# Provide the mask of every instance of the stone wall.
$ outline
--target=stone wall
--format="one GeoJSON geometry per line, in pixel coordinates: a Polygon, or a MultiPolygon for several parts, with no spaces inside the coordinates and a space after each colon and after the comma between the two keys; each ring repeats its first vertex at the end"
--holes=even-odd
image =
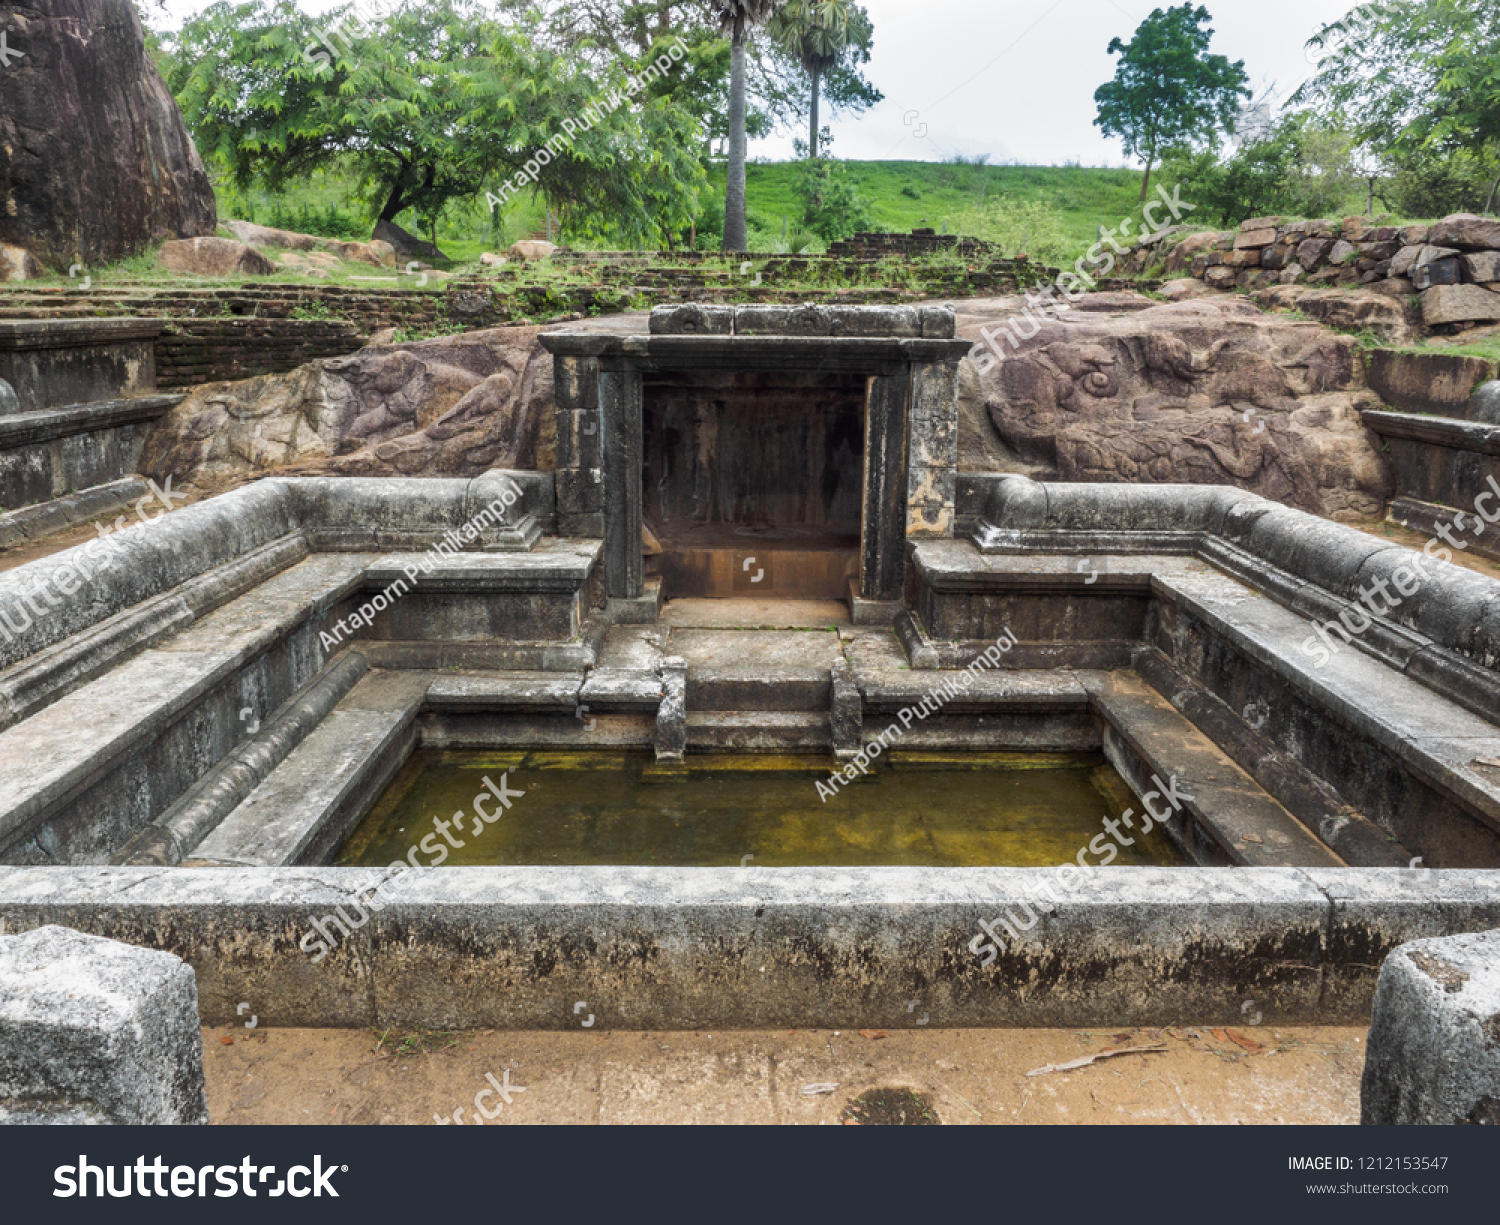
{"type": "Polygon", "coordinates": [[[1401,299],[1418,295],[1422,322],[1430,329],[1451,332],[1500,321],[1500,221],[1457,213],[1431,225],[1379,226],[1364,218],[1284,222],[1278,217],[1253,218],[1232,232],[1162,232],[1143,241],[1127,261],[1127,267],[1140,274],[1159,269],[1170,277],[1186,271],[1215,289],[1262,289],[1277,285],[1306,284],[1315,287],[1360,287],[1401,299]]]}

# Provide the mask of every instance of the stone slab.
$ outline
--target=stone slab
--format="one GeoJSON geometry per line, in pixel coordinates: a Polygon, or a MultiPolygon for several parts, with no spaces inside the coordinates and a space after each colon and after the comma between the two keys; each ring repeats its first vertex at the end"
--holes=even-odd
{"type": "Polygon", "coordinates": [[[173,954],[124,944],[56,926],[0,938],[0,1099],[96,1111],[116,1124],[204,1124],[208,1122],[194,972],[173,954]]]}

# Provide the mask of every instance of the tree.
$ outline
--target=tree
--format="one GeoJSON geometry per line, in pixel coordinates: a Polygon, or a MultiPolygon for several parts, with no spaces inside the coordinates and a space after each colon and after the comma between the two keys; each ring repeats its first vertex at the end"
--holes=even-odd
{"type": "Polygon", "coordinates": [[[1140,199],[1146,199],[1153,167],[1163,153],[1213,139],[1220,131],[1232,131],[1240,100],[1251,96],[1243,61],[1231,62],[1225,57],[1207,52],[1214,30],[1205,27],[1212,17],[1206,8],[1186,3],[1177,8],[1155,10],[1138,28],[1130,44],[1113,38],[1107,51],[1120,56],[1115,79],[1099,88],[1094,97],[1099,109],[1095,123],[1108,136],[1122,137],[1127,155],[1142,157],[1146,164],[1140,199]]]}
{"type": "Polygon", "coordinates": [[[723,250],[741,252],[747,250],[746,202],[746,47],[751,29],[769,19],[781,0],[719,0],[721,29],[730,35],[732,48],[729,111],[729,141],[723,250]]]}
{"type": "Polygon", "coordinates": [[[493,179],[536,171],[536,188],[574,233],[654,240],[690,223],[705,176],[692,153],[698,135],[690,117],[652,97],[625,64],[608,77],[596,77],[536,44],[527,25],[490,19],[468,0],[418,0],[364,25],[345,6],[311,21],[289,6],[254,0],[237,6],[222,0],[192,20],[171,40],[165,72],[201,152],[225,166],[241,189],[257,181],[274,191],[334,163],[352,168],[372,217],[389,221],[413,207],[432,219],[454,200],[479,200],[493,179]]]}
{"type": "Polygon", "coordinates": [[[766,27],[768,36],[784,51],[795,58],[810,77],[808,155],[811,160],[818,157],[820,95],[823,78],[846,58],[863,55],[863,62],[868,62],[873,35],[873,25],[866,10],[850,0],[789,0],[771,18],[766,27]]]}
{"type": "Polygon", "coordinates": [[[1500,7],[1491,0],[1381,0],[1356,7],[1340,21],[1323,28],[1307,45],[1327,52],[1316,75],[1291,98],[1294,103],[1316,105],[1347,116],[1360,143],[1408,164],[1419,152],[1429,165],[1434,155],[1465,153],[1482,163],[1500,146],[1500,7]]]}

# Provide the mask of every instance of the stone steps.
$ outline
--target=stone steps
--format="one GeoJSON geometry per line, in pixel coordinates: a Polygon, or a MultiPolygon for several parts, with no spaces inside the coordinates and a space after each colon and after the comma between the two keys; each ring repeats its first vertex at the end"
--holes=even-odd
{"type": "Polygon", "coordinates": [[[690,712],[687,717],[687,744],[690,751],[721,752],[827,753],[832,751],[831,721],[827,714],[777,712],[771,711],[743,712],[690,712]]]}

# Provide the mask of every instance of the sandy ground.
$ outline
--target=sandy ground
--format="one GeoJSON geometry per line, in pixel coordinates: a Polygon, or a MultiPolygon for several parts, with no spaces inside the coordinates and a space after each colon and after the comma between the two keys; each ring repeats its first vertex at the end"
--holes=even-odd
{"type": "Polygon", "coordinates": [[[1108,1031],[1040,1030],[947,1030],[813,1031],[690,1033],[484,1031],[450,1034],[245,1028],[241,1025],[203,1030],[210,1117],[215,1124],[430,1124],[463,1108],[462,1123],[474,1121],[476,1095],[489,1088],[488,1073],[512,1100],[493,1092],[479,1103],[497,1114],[491,1124],[840,1124],[857,1098],[873,1089],[906,1089],[924,1097],[938,1123],[1103,1124],[1357,1124],[1366,1030],[1358,1028],[1269,1028],[1108,1031]],[[1145,1046],[1165,1049],[1117,1055],[1077,1069],[1028,1076],[1028,1072],[1114,1048],[1145,1046]],[[837,1085],[831,1092],[804,1094],[809,1085],[837,1085]]]}

